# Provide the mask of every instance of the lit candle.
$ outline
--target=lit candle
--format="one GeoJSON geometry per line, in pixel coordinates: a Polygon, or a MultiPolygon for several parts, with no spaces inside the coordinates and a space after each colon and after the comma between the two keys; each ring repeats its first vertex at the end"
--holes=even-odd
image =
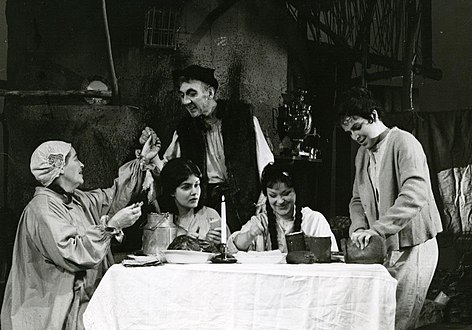
{"type": "Polygon", "coordinates": [[[226,224],[226,206],[225,199],[224,195],[222,195],[221,208],[221,242],[222,244],[226,244],[227,239],[226,224]]]}

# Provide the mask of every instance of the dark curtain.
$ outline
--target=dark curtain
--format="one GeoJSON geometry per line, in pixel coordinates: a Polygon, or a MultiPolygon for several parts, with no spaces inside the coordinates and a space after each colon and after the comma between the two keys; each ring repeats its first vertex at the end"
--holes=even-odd
{"type": "Polygon", "coordinates": [[[390,113],[385,116],[385,123],[389,126],[397,126],[414,134],[422,144],[428,159],[435,198],[442,217],[444,233],[455,235],[472,230],[472,117],[472,110],[466,109],[462,110],[437,112],[412,112],[390,113]]]}

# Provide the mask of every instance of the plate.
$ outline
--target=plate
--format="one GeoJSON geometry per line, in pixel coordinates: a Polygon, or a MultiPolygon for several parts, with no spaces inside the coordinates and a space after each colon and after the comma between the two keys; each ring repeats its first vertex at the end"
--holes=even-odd
{"type": "Polygon", "coordinates": [[[152,266],[155,266],[161,264],[162,262],[158,256],[146,256],[128,255],[128,257],[122,260],[122,264],[127,267],[152,266]]]}
{"type": "Polygon", "coordinates": [[[243,252],[241,251],[233,255],[239,261],[237,262],[243,264],[275,264],[286,263],[286,255],[278,250],[273,251],[257,252],[253,251],[247,252],[243,252]]]}
{"type": "Polygon", "coordinates": [[[182,250],[165,250],[161,252],[163,252],[168,263],[179,264],[194,264],[207,263],[214,254],[213,253],[196,251],[182,250]]]}
{"type": "Polygon", "coordinates": [[[140,262],[152,262],[160,259],[155,255],[137,255],[131,254],[127,256],[127,259],[134,260],[140,262]]]}

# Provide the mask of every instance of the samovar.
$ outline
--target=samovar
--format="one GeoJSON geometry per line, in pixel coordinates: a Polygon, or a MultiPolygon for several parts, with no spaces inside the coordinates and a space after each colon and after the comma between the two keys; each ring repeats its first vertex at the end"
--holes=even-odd
{"type": "Polygon", "coordinates": [[[289,154],[293,156],[309,156],[311,152],[302,150],[301,146],[305,139],[313,129],[312,106],[307,101],[308,91],[300,89],[290,94],[282,94],[283,102],[277,109],[273,109],[273,121],[278,133],[282,146],[288,138],[291,142],[289,147],[284,147],[280,154],[289,154]]]}

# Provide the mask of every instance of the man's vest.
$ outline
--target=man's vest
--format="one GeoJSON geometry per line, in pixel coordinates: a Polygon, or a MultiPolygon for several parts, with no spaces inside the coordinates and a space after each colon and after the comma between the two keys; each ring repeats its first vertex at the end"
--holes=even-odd
{"type": "MultiPolygon", "coordinates": [[[[228,207],[235,212],[228,212],[228,216],[236,219],[228,219],[228,224],[233,232],[249,220],[254,213],[255,209],[254,205],[257,201],[260,190],[256,153],[256,142],[252,112],[249,105],[242,102],[223,101],[218,101],[215,116],[222,120],[222,131],[227,173],[227,194],[226,198],[228,207]]],[[[206,155],[205,136],[207,128],[202,118],[193,118],[188,115],[180,121],[177,130],[182,156],[191,160],[199,166],[203,173],[202,194],[204,199],[208,181],[206,162],[206,155]]]]}

